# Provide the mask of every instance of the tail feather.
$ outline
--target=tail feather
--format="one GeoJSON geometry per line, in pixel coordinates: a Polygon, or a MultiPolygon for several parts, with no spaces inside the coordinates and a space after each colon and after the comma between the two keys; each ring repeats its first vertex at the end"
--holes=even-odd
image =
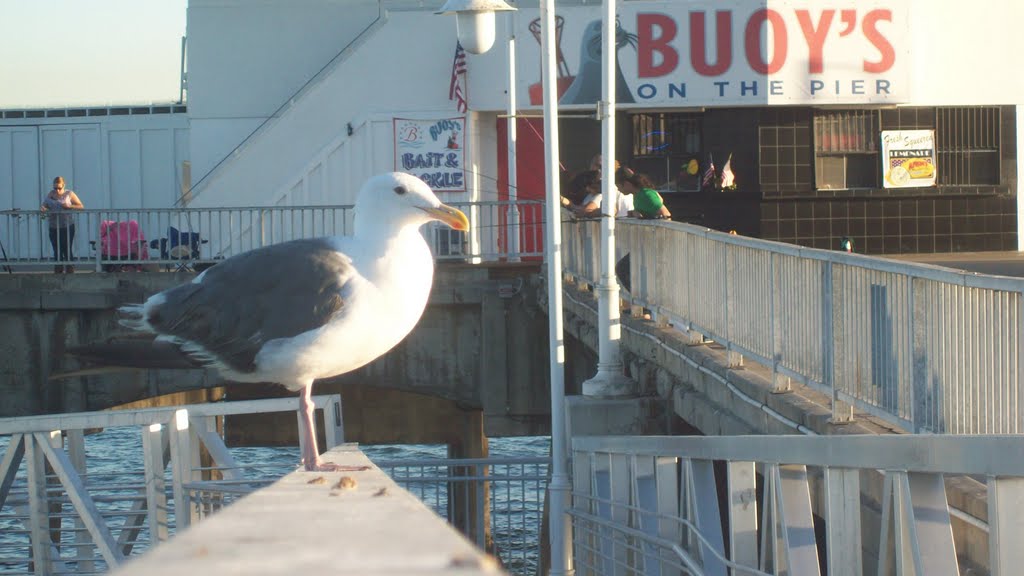
{"type": "Polygon", "coordinates": [[[152,328],[149,323],[145,318],[144,306],[141,304],[133,304],[120,307],[117,311],[121,314],[117,322],[122,326],[137,331],[151,333],[153,332],[152,328]]]}
{"type": "Polygon", "coordinates": [[[176,369],[201,368],[203,364],[182,351],[176,343],[161,339],[148,339],[131,338],[127,339],[115,339],[100,343],[70,348],[67,353],[82,362],[105,367],[134,368],[153,368],[176,369]]]}

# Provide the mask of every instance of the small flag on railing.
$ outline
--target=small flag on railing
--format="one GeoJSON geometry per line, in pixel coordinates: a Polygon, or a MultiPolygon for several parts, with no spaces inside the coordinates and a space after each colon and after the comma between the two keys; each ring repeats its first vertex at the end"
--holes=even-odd
{"type": "Polygon", "coordinates": [[[467,111],[467,102],[462,85],[466,75],[466,55],[461,43],[457,41],[450,82],[449,95],[449,100],[455,100],[457,109],[461,114],[467,111]]]}
{"type": "Polygon", "coordinates": [[[712,156],[709,152],[707,165],[703,174],[702,181],[702,188],[706,188],[713,185],[714,181],[715,173],[715,169],[712,156]]]}

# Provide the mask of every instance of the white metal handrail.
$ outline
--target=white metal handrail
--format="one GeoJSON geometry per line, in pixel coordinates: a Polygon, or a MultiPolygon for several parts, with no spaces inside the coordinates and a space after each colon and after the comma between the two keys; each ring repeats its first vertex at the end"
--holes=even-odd
{"type": "Polygon", "coordinates": [[[724,576],[728,574],[819,574],[822,551],[828,575],[853,576],[869,573],[959,574],[957,550],[950,521],[954,514],[947,500],[944,477],[966,475],[985,479],[988,499],[987,532],[990,571],[993,575],[1015,574],[1024,560],[1024,549],[1018,543],[1024,515],[1024,443],[1016,436],[952,435],[853,436],[583,437],[573,440],[573,516],[576,571],[580,576],[619,573],[672,574],[683,572],[724,576]],[[862,531],[862,497],[866,493],[881,509],[880,530],[862,531]],[[824,521],[824,539],[815,538],[815,515],[824,521]],[[877,554],[878,566],[864,567],[863,559],[877,554]],[[718,462],[726,474],[714,471],[718,462]],[[726,486],[722,499],[717,491],[726,486]]]}
{"type": "MultiPolygon", "coordinates": [[[[170,268],[211,263],[253,249],[294,239],[352,234],[354,211],[351,205],[325,206],[228,207],[216,208],[91,209],[65,212],[63,225],[74,224],[73,237],[67,227],[55,229],[69,241],[71,264],[87,264],[99,271],[137,270],[152,266],[170,268]]],[[[542,202],[529,200],[501,201],[451,203],[467,213],[472,228],[466,234],[437,225],[423,229],[437,259],[484,261],[538,257],[542,255],[542,202]],[[519,230],[519,244],[510,242],[509,234],[519,230]],[[518,215],[518,219],[509,219],[510,210],[518,215]],[[520,247],[514,253],[509,247],[520,247]]],[[[0,241],[2,265],[21,268],[55,264],[50,238],[50,226],[58,216],[38,211],[0,210],[0,241]]]]}
{"type": "MultiPolygon", "coordinates": [[[[1024,362],[1019,333],[1024,317],[1024,279],[982,275],[870,256],[814,249],[730,235],[687,224],[664,221],[623,220],[618,227],[619,255],[629,254],[629,298],[680,329],[691,330],[771,369],[775,391],[786,391],[791,378],[832,396],[834,420],[849,420],[853,406],[915,432],[954,433],[1024,433],[1024,394],[1020,393],[1024,362]]],[[[599,224],[591,221],[563,222],[563,256],[566,273],[595,284],[599,277],[599,224]]]]}
{"type": "MultiPolygon", "coordinates": [[[[296,411],[297,401],[293,398],[192,405],[180,407],[35,416],[0,419],[0,435],[10,435],[6,450],[0,462],[0,508],[5,520],[20,520],[35,574],[65,573],[73,562],[76,572],[89,572],[98,567],[112,568],[122,563],[130,554],[159,544],[201,517],[201,508],[193,505],[191,495],[211,469],[201,466],[200,447],[204,449],[229,483],[240,483],[246,480],[216,430],[216,418],[222,415],[296,411]],[[142,462],[124,462],[124,472],[116,476],[113,483],[102,478],[109,475],[87,473],[86,430],[134,426],[142,436],[142,462]],[[54,529],[51,522],[58,522],[57,534],[71,534],[73,539],[50,540],[54,529]],[[129,483],[120,480],[126,476],[134,479],[129,483]]],[[[343,442],[340,395],[314,396],[314,405],[325,412],[326,449],[343,442]]],[[[29,553],[17,559],[0,554],[0,564],[29,566],[29,553]]],[[[11,548],[11,542],[5,542],[3,548],[11,548]]]]}

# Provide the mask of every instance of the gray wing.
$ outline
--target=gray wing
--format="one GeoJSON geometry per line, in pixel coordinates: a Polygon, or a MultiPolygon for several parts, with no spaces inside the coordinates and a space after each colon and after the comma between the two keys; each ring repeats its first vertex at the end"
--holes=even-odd
{"type": "Polygon", "coordinates": [[[338,252],[324,239],[293,241],[257,249],[228,259],[208,269],[200,282],[181,285],[163,292],[166,301],[151,310],[147,320],[159,334],[168,335],[197,344],[207,353],[238,372],[252,372],[255,368],[255,357],[263,345],[270,340],[290,337],[318,328],[346,310],[346,285],[357,274],[348,257],[338,252]]]}

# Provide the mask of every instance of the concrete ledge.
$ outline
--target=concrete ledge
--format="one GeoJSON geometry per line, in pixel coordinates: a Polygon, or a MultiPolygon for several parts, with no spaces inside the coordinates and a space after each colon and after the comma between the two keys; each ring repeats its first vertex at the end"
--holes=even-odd
{"type": "Polygon", "coordinates": [[[81,272],[74,274],[27,273],[0,274],[0,310],[98,310],[109,309],[128,302],[140,302],[153,293],[191,280],[196,274],[189,272],[168,273],[164,272],[100,273],[81,272]]]}
{"type": "Polygon", "coordinates": [[[178,576],[182,574],[313,575],[380,575],[503,574],[493,558],[482,553],[416,498],[398,486],[353,445],[340,446],[324,454],[327,461],[343,465],[370,466],[367,471],[318,473],[295,471],[272,485],[246,497],[114,572],[118,575],[178,576]],[[348,476],[356,482],[354,488],[337,488],[340,478],[348,476]]]}

